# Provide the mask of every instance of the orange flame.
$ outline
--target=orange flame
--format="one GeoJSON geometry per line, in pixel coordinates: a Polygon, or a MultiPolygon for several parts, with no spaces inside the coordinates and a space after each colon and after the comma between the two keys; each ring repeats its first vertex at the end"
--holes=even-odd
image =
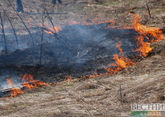
{"type": "MultiPolygon", "coordinates": [[[[133,24],[134,28],[139,34],[147,37],[150,36],[154,37],[154,40],[151,40],[151,42],[156,42],[160,40],[163,40],[163,36],[162,31],[160,28],[154,27],[148,27],[139,23],[141,21],[141,17],[137,14],[136,15],[132,15],[133,20],[133,24]]],[[[149,39],[148,37],[147,39],[149,39]]]]}
{"type": "Polygon", "coordinates": [[[138,40],[138,44],[136,45],[140,47],[135,50],[138,51],[139,51],[141,56],[147,56],[148,53],[152,51],[152,48],[151,48],[149,43],[144,41],[144,37],[146,37],[146,39],[147,39],[151,42],[156,42],[160,40],[163,40],[163,36],[162,31],[160,28],[152,27],[148,27],[139,23],[141,21],[141,17],[140,16],[136,14],[137,15],[132,15],[133,21],[133,25],[135,30],[140,34],[137,38],[138,40]],[[152,39],[151,41],[149,37],[150,37],[151,35],[152,39]]]}
{"type": "Polygon", "coordinates": [[[48,27],[48,26],[44,28],[48,29],[43,31],[48,34],[54,35],[54,33],[56,33],[62,30],[61,26],[59,25],[57,25],[52,28],[48,27]]]}
{"type": "MultiPolygon", "coordinates": [[[[150,42],[156,42],[160,40],[163,40],[163,36],[162,32],[160,28],[150,27],[145,26],[139,23],[141,20],[139,15],[134,15],[132,16],[133,20],[133,28],[127,27],[125,28],[130,29],[135,29],[139,34],[139,36],[137,38],[138,42],[137,44],[138,48],[134,51],[139,51],[142,57],[143,56],[147,56],[148,53],[152,51],[152,49],[150,46],[150,42]],[[144,41],[145,37],[149,42],[146,42],[144,41]],[[151,39],[148,37],[152,37],[151,39]]],[[[115,61],[115,63],[110,65],[108,65],[110,66],[105,68],[107,71],[107,73],[99,74],[96,71],[92,74],[86,76],[82,76],[82,78],[91,78],[99,76],[109,75],[117,73],[119,71],[129,67],[130,66],[135,65],[135,63],[131,60],[129,58],[125,57],[123,51],[121,47],[121,42],[117,44],[116,43],[116,47],[119,51],[120,56],[116,54],[112,56],[115,61]]],[[[24,81],[23,85],[24,87],[29,89],[36,88],[40,86],[46,86],[49,84],[57,84],[55,83],[45,83],[41,81],[36,81],[31,74],[26,74],[22,76],[22,78],[24,81]]],[[[12,86],[13,88],[11,90],[11,97],[13,97],[23,93],[24,92],[17,88],[16,88],[11,80],[12,79],[7,79],[8,84],[12,86]]],[[[95,18],[92,23],[91,21],[90,23],[85,21],[82,23],[85,25],[90,25],[104,23],[111,23],[105,28],[109,28],[112,24],[113,26],[113,22],[109,20],[110,21],[97,21],[95,18]]],[[[62,30],[61,26],[59,25],[56,26],[52,28],[46,28],[45,32],[52,35],[57,32],[62,30]]],[[[72,81],[72,76],[66,76],[67,80],[68,81],[72,81]]],[[[79,24],[79,22],[75,22],[73,21],[70,23],[75,24],[79,24]]]]}
{"type": "Polygon", "coordinates": [[[29,89],[36,88],[40,86],[46,85],[45,86],[48,84],[41,81],[38,81],[34,80],[34,79],[33,75],[29,74],[26,74],[22,76],[23,81],[24,79],[24,84],[23,85],[24,87],[29,89]]]}
{"type": "Polygon", "coordinates": [[[122,68],[127,68],[127,64],[123,59],[123,57],[119,58],[118,55],[114,55],[113,58],[116,62],[116,65],[121,67],[122,68]]]}
{"type": "Polygon", "coordinates": [[[131,60],[129,58],[125,57],[123,51],[121,47],[121,42],[117,44],[116,43],[116,48],[118,49],[121,56],[119,57],[117,54],[113,55],[113,59],[115,60],[115,63],[112,64],[105,68],[105,71],[106,69],[107,73],[98,74],[96,70],[95,69],[94,73],[86,76],[82,76],[80,77],[84,79],[87,78],[102,77],[102,76],[115,74],[116,73],[124,69],[129,67],[130,66],[135,65],[135,63],[131,60]]]}
{"type": "Polygon", "coordinates": [[[141,56],[147,56],[148,53],[152,51],[152,48],[150,47],[150,43],[146,42],[144,42],[144,40],[143,36],[139,35],[141,36],[138,36],[137,38],[139,42],[138,41],[139,48],[138,48],[134,51],[139,51],[141,56]]]}
{"type": "Polygon", "coordinates": [[[122,51],[121,45],[121,41],[118,45],[117,43],[116,46],[120,52],[121,57],[120,58],[117,54],[113,55],[113,59],[115,60],[115,64],[111,64],[110,67],[107,67],[105,68],[109,74],[113,74],[116,73],[121,70],[129,67],[130,66],[135,65],[135,63],[128,58],[124,56],[123,49],[122,51]]]}
{"type": "MultiPolygon", "coordinates": [[[[55,83],[47,83],[40,81],[38,81],[34,80],[33,75],[29,74],[26,74],[24,75],[20,78],[24,80],[24,83],[21,85],[25,88],[30,89],[36,88],[42,86],[47,86],[48,84],[52,85],[50,84],[57,84],[55,83]]],[[[9,97],[14,97],[20,94],[21,94],[25,93],[20,89],[15,87],[13,82],[9,77],[7,80],[8,85],[12,87],[10,91],[11,91],[11,96],[9,97]]]]}
{"type": "Polygon", "coordinates": [[[122,50],[121,46],[121,42],[117,44],[116,43],[116,48],[119,50],[121,55],[124,56],[123,50],[122,50]]]}
{"type": "Polygon", "coordinates": [[[88,78],[90,78],[90,79],[101,75],[100,73],[99,75],[95,69],[94,73],[89,75],[88,78]]]}
{"type": "Polygon", "coordinates": [[[109,75],[114,74],[124,69],[129,67],[130,66],[135,65],[135,63],[131,60],[128,58],[123,56],[119,57],[118,55],[113,55],[113,59],[115,60],[115,64],[110,65],[110,67],[106,67],[105,69],[106,69],[109,75]]]}
{"type": "Polygon", "coordinates": [[[72,76],[65,76],[68,82],[72,81],[72,76]]]}
{"type": "Polygon", "coordinates": [[[13,82],[9,77],[7,80],[8,85],[12,87],[11,89],[11,93],[10,97],[14,97],[23,93],[24,93],[24,92],[20,90],[21,89],[15,87],[13,82]]]}

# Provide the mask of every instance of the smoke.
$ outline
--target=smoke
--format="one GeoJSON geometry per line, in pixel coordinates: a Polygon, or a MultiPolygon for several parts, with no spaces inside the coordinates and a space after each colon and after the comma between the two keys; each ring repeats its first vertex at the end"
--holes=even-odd
{"type": "MultiPolygon", "coordinates": [[[[6,80],[9,76],[16,86],[20,87],[21,82],[19,73],[23,74],[23,72],[15,69],[15,67],[28,66],[38,66],[40,63],[40,58],[42,59],[41,66],[48,67],[53,67],[57,68],[57,69],[51,69],[58,73],[58,69],[58,68],[67,70],[72,71],[64,68],[74,68],[75,71],[85,68],[88,72],[93,71],[96,69],[104,68],[109,64],[114,62],[113,57],[114,54],[119,54],[119,50],[116,48],[116,44],[122,43],[123,54],[130,56],[136,52],[131,51],[136,49],[136,36],[138,35],[135,30],[131,29],[124,29],[106,28],[109,23],[101,23],[103,24],[86,25],[76,24],[72,25],[68,25],[61,27],[61,30],[53,34],[44,33],[42,45],[42,50],[41,48],[41,27],[35,27],[31,28],[32,36],[34,40],[34,45],[32,44],[32,40],[28,33],[21,33],[20,34],[21,30],[16,30],[17,35],[18,39],[18,47],[17,45],[15,37],[11,32],[12,30],[8,28],[5,29],[7,41],[8,53],[4,55],[4,43],[1,39],[0,44],[0,78],[1,76],[0,83],[0,89],[12,88],[6,84],[6,80]],[[7,66],[12,66],[12,70],[11,68],[7,66]],[[43,52],[41,56],[41,51],[43,52]]],[[[0,37],[4,36],[0,32],[0,37]]]]}
{"type": "Polygon", "coordinates": [[[18,75],[16,70],[11,68],[1,68],[0,71],[0,90],[6,90],[4,89],[14,88],[12,86],[8,85],[7,80],[8,78],[12,80],[14,84],[14,87],[16,87],[20,88],[21,86],[21,84],[19,84],[23,81],[21,81],[19,76],[18,75]]]}
{"type": "MultiPolygon", "coordinates": [[[[119,53],[118,49],[115,47],[117,43],[122,42],[122,48],[125,54],[129,54],[132,50],[136,48],[136,43],[135,39],[137,35],[137,34],[134,30],[122,29],[115,29],[111,28],[107,29],[105,27],[109,24],[105,23],[102,23],[104,24],[89,25],[89,26],[77,24],[78,25],[70,25],[62,27],[62,31],[60,31],[52,35],[45,33],[44,34],[42,53],[43,66],[54,65],[62,65],[66,66],[80,64],[82,65],[88,61],[95,59],[97,59],[111,56],[119,53]]],[[[40,53],[40,49],[41,33],[40,31],[33,31],[32,35],[34,39],[35,44],[33,47],[31,39],[28,34],[20,35],[18,35],[18,42],[19,44],[17,48],[14,38],[11,33],[8,33],[7,38],[7,44],[8,50],[10,54],[0,56],[0,64],[1,66],[8,65],[32,65],[36,66],[35,65],[39,64],[40,53]]],[[[1,52],[4,51],[3,45],[3,41],[1,41],[0,44],[1,52]]],[[[34,30],[39,30],[39,28],[37,28],[34,30]]]]}

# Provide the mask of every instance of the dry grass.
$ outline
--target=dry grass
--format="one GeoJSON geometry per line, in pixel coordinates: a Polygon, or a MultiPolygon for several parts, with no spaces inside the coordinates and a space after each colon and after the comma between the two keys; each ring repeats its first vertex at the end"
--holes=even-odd
{"type": "Polygon", "coordinates": [[[120,74],[114,76],[110,76],[106,78],[101,78],[89,79],[81,82],[73,81],[71,83],[72,85],[68,87],[69,82],[63,82],[55,86],[45,87],[41,88],[36,91],[27,92],[24,94],[14,98],[7,100],[2,100],[1,98],[0,113],[1,115],[10,117],[17,116],[25,117],[26,116],[38,116],[43,117],[48,116],[48,117],[69,115],[70,116],[80,116],[78,115],[87,116],[110,116],[112,115],[117,116],[123,113],[129,116],[130,110],[130,103],[143,103],[160,102],[164,102],[165,88],[165,72],[161,70],[162,71],[149,73],[138,75],[128,75],[127,77],[120,74]],[[64,90],[58,90],[63,86],[64,90]],[[120,98],[122,94],[122,99],[120,98]],[[121,90],[120,88],[121,85],[121,90]]]}

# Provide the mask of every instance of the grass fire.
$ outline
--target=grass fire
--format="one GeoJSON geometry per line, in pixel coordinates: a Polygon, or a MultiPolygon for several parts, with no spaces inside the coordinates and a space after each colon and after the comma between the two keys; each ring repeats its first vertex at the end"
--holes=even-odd
{"type": "Polygon", "coordinates": [[[115,0],[73,0],[69,1],[63,0],[54,1],[30,0],[29,1],[19,0],[14,1],[10,0],[5,1],[1,0],[0,5],[0,83],[0,116],[17,117],[17,116],[24,117],[43,117],[88,116],[111,117],[136,116],[143,111],[138,111],[133,110],[133,104],[163,104],[165,101],[165,89],[164,84],[165,70],[165,43],[164,38],[165,18],[164,9],[165,2],[155,0],[147,1],[143,0],[137,1],[115,0]]]}

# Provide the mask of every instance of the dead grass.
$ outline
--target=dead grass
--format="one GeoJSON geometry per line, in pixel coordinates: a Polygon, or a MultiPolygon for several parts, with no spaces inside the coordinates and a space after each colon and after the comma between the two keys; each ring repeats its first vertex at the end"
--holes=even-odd
{"type": "MultiPolygon", "coordinates": [[[[0,99],[0,116],[15,117],[68,117],[72,116],[77,117],[85,117],[83,116],[89,117],[93,116],[118,117],[123,115],[130,116],[130,103],[146,103],[161,102],[165,102],[165,41],[161,41],[160,43],[152,44],[155,49],[154,53],[150,56],[138,62],[137,61],[137,65],[124,70],[115,75],[111,76],[107,76],[103,78],[98,78],[83,80],[74,80],[70,82],[61,82],[54,86],[44,87],[30,91],[28,91],[24,94],[14,98],[6,100],[4,99],[0,99]]],[[[68,14],[52,15],[57,24],[64,24],[69,20],[74,19],[80,21],[87,18],[92,19],[98,17],[104,19],[112,19],[120,25],[126,25],[130,24],[129,12],[139,13],[142,17],[144,21],[146,18],[142,16],[147,16],[148,20],[146,24],[149,25],[162,27],[164,24],[162,20],[164,10],[161,3],[157,4],[157,6],[152,5],[152,4],[156,4],[156,0],[152,0],[151,4],[151,11],[153,17],[152,19],[148,18],[146,9],[144,7],[145,0],[138,1],[138,0],[111,1],[107,1],[102,3],[96,4],[92,1],[87,4],[81,4],[73,1],[69,1],[64,0],[64,6],[56,6],[53,8],[48,2],[47,4],[48,10],[58,12],[66,12],[68,14]]],[[[35,9],[29,9],[29,7],[33,8],[37,2],[36,0],[32,6],[30,6],[30,1],[25,7],[25,9],[28,13],[31,10],[38,11],[35,9]]],[[[30,19],[36,19],[41,16],[30,16],[22,15],[26,22],[30,19]]],[[[31,20],[33,21],[28,24],[33,25],[40,22],[35,20],[31,20]]],[[[12,13],[11,8],[7,9],[12,13]]],[[[39,12],[40,7],[37,7],[39,12]]],[[[15,21],[14,16],[11,15],[15,21]]]]}

